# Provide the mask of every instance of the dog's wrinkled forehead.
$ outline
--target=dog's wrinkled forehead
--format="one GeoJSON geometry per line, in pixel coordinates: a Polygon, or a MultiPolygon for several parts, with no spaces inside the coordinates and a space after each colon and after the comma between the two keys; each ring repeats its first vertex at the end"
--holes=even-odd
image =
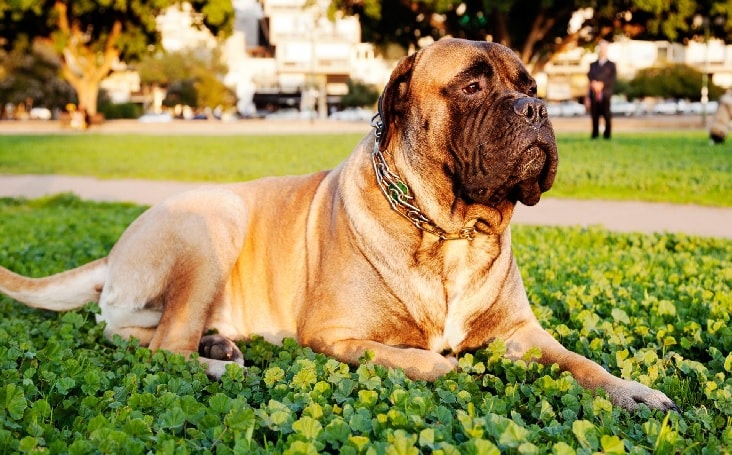
{"type": "Polygon", "coordinates": [[[445,91],[457,84],[470,84],[475,79],[484,79],[492,75],[490,82],[492,87],[521,91],[521,88],[531,85],[532,78],[518,57],[511,49],[496,43],[470,41],[462,39],[450,38],[440,40],[407,57],[402,58],[392,72],[379,103],[379,112],[383,121],[383,127],[379,145],[382,151],[386,149],[396,131],[403,131],[408,121],[411,106],[417,105],[427,109],[444,107],[451,96],[445,91]]]}
{"type": "Polygon", "coordinates": [[[459,75],[471,70],[486,71],[503,76],[509,80],[514,80],[518,78],[530,77],[523,64],[514,51],[498,43],[483,42],[458,39],[443,39],[421,50],[415,58],[414,74],[429,75],[429,77],[419,77],[413,79],[413,83],[448,83],[459,75]]]}

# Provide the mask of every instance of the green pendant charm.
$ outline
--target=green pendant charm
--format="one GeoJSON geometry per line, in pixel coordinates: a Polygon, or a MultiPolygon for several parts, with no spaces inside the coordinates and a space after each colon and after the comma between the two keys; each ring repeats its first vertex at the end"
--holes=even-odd
{"type": "Polygon", "coordinates": [[[401,201],[409,197],[409,190],[406,184],[402,182],[394,182],[389,185],[389,192],[390,198],[394,201],[401,201]]]}

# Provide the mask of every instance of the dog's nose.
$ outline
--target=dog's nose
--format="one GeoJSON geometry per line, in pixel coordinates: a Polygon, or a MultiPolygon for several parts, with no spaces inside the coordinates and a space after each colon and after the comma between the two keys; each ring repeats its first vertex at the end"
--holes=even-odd
{"type": "Polygon", "coordinates": [[[527,97],[523,97],[516,100],[513,106],[514,112],[528,121],[531,125],[539,126],[548,118],[546,107],[542,101],[536,98],[527,97]]]}

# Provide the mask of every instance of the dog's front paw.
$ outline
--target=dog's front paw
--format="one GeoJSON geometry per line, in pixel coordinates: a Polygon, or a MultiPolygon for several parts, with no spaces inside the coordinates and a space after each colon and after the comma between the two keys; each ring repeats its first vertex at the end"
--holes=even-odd
{"type": "Polygon", "coordinates": [[[215,360],[230,361],[238,364],[244,366],[243,355],[236,344],[231,340],[225,337],[218,335],[209,335],[201,338],[198,350],[200,356],[215,360]]]}
{"type": "Polygon", "coordinates": [[[210,378],[219,380],[225,374],[227,365],[232,364],[236,364],[243,368],[246,374],[243,355],[236,344],[231,340],[225,337],[218,335],[209,335],[201,338],[198,349],[200,357],[199,360],[206,365],[206,373],[210,378]]]}
{"type": "Polygon", "coordinates": [[[448,357],[428,351],[419,350],[419,354],[429,357],[425,359],[415,359],[409,367],[405,366],[403,368],[408,376],[413,379],[419,379],[429,381],[435,381],[440,377],[456,369],[458,365],[458,360],[454,357],[448,356],[448,357]],[[423,360],[422,362],[416,360],[423,360]]]}
{"type": "Polygon", "coordinates": [[[607,392],[611,399],[614,405],[619,406],[629,411],[633,411],[637,410],[640,403],[644,403],[650,408],[665,411],[673,410],[678,412],[679,410],[676,404],[662,392],[648,387],[635,381],[622,380],[621,384],[615,385],[607,388],[607,392]]]}

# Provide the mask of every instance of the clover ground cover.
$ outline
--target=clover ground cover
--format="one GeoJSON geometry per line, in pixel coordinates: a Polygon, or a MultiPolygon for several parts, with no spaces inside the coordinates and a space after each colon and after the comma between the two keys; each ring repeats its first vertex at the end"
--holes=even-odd
{"type": "MultiPolygon", "coordinates": [[[[302,347],[288,339],[281,348],[256,339],[241,344],[249,368],[247,374],[231,367],[221,381],[209,381],[199,364],[165,352],[152,352],[129,341],[103,339],[103,328],[94,322],[95,305],[61,315],[32,309],[0,297],[0,453],[313,453],[574,454],[609,453],[728,453],[732,447],[732,241],[673,235],[612,234],[602,230],[518,226],[514,228],[515,252],[538,319],[569,348],[589,357],[619,376],[635,379],[664,391],[680,405],[682,412],[666,414],[643,407],[634,415],[612,407],[602,392],[585,391],[567,374],[529,361],[511,362],[503,358],[505,347],[499,340],[480,351],[460,357],[460,369],[433,383],[408,380],[401,371],[374,366],[366,360],[353,368],[302,347]]],[[[145,209],[139,206],[85,202],[66,195],[37,200],[0,199],[0,263],[27,275],[40,276],[69,268],[106,254],[124,228],[145,209]]]]}

